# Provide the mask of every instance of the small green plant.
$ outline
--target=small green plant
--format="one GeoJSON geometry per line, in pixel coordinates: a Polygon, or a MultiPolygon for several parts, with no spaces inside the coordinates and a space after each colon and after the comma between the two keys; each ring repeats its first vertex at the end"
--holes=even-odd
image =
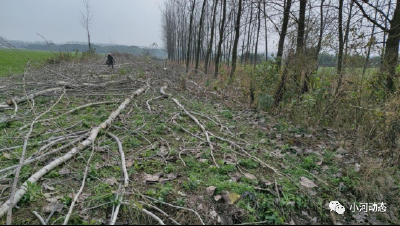
{"type": "Polygon", "coordinates": [[[225,110],[227,111],[223,111],[222,113],[225,118],[229,119],[233,119],[233,113],[229,110],[225,110]]]}
{"type": "Polygon", "coordinates": [[[188,181],[186,181],[183,183],[183,187],[187,190],[193,190],[197,189],[201,182],[201,181],[197,179],[194,175],[190,175],[188,179],[188,181]]]}
{"type": "Polygon", "coordinates": [[[243,166],[249,169],[257,169],[259,167],[259,163],[254,161],[255,160],[249,159],[244,159],[246,160],[241,160],[239,161],[239,165],[243,166]]]}
{"type": "Polygon", "coordinates": [[[184,207],[186,204],[186,199],[182,198],[179,198],[175,201],[174,202],[177,206],[184,207]]]}
{"type": "Polygon", "coordinates": [[[156,196],[157,192],[153,189],[148,189],[146,192],[147,195],[150,196],[156,196]]]}
{"type": "Polygon", "coordinates": [[[38,198],[42,196],[42,190],[41,186],[35,183],[32,183],[28,181],[27,184],[27,191],[23,197],[22,196],[21,203],[25,203],[32,202],[36,201],[37,199],[38,198]]]}
{"type": "Polygon", "coordinates": [[[164,200],[166,196],[170,194],[174,189],[172,185],[170,185],[172,184],[168,182],[164,185],[159,184],[161,185],[159,185],[159,189],[156,195],[159,199],[164,200]]]}

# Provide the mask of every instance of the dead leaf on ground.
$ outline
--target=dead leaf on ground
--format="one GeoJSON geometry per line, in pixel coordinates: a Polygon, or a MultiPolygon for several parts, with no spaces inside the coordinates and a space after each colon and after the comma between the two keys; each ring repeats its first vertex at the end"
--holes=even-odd
{"type": "Polygon", "coordinates": [[[211,186],[207,188],[206,189],[207,195],[210,196],[214,195],[214,193],[216,189],[216,187],[215,186],[211,186]]]}
{"type": "Polygon", "coordinates": [[[9,160],[12,159],[10,154],[8,153],[3,153],[3,157],[9,160]]]}
{"type": "Polygon", "coordinates": [[[161,146],[159,151],[158,154],[162,157],[164,157],[168,156],[169,153],[166,147],[165,146],[161,146]]]}
{"type": "Polygon", "coordinates": [[[273,156],[277,158],[283,158],[286,156],[282,154],[281,155],[281,150],[279,149],[277,149],[271,153],[272,155],[273,156]]]}
{"type": "Polygon", "coordinates": [[[257,180],[257,178],[252,174],[248,173],[244,173],[244,176],[248,179],[253,180],[257,180]]]}
{"type": "Polygon", "coordinates": [[[304,153],[303,150],[304,149],[296,146],[291,146],[290,149],[295,150],[297,154],[301,155],[302,154],[304,153]]]}
{"type": "Polygon", "coordinates": [[[134,162],[134,160],[130,159],[129,158],[126,162],[126,168],[129,168],[133,166],[134,162]]]}
{"type": "Polygon", "coordinates": [[[301,185],[307,188],[313,188],[318,186],[314,183],[314,182],[307,178],[303,177],[299,178],[301,179],[300,182],[301,185]]]}
{"type": "Polygon", "coordinates": [[[46,190],[53,191],[55,190],[55,188],[44,183],[43,186],[46,190]]]}
{"type": "Polygon", "coordinates": [[[265,184],[265,186],[269,186],[274,184],[275,183],[264,179],[261,179],[261,182],[265,184]]]}
{"type": "Polygon", "coordinates": [[[337,149],[336,153],[340,154],[344,154],[348,152],[347,151],[341,147],[337,149]]]}
{"type": "Polygon", "coordinates": [[[361,168],[361,165],[357,163],[355,165],[354,171],[355,169],[355,172],[359,172],[361,168]]]}
{"type": "Polygon", "coordinates": [[[227,204],[233,204],[239,199],[240,199],[241,196],[235,193],[230,193],[226,191],[222,191],[222,193],[221,191],[222,197],[227,204]]]}
{"type": "Polygon", "coordinates": [[[224,165],[236,165],[236,162],[234,158],[232,158],[234,157],[230,155],[226,155],[224,161],[224,165]]]}
{"type": "Polygon", "coordinates": [[[162,175],[162,173],[158,173],[153,175],[148,174],[144,174],[144,182],[147,183],[155,183],[159,182],[159,180],[162,175]]]}
{"type": "Polygon", "coordinates": [[[64,197],[62,196],[57,196],[51,197],[51,196],[48,198],[46,198],[46,202],[47,201],[51,203],[55,203],[60,199],[64,197]]]}
{"type": "Polygon", "coordinates": [[[71,173],[71,172],[68,168],[65,167],[63,168],[59,171],[60,176],[61,175],[67,175],[71,173]]]}
{"type": "Polygon", "coordinates": [[[178,176],[178,174],[172,173],[171,173],[167,175],[167,179],[169,180],[173,180],[177,178],[178,176]]]}
{"type": "Polygon", "coordinates": [[[110,184],[108,185],[112,186],[118,183],[118,181],[114,178],[109,178],[105,180],[105,183],[110,184]]]}
{"type": "Polygon", "coordinates": [[[78,199],[78,202],[81,203],[85,201],[85,200],[91,196],[91,194],[89,193],[84,193],[80,194],[80,195],[78,199]]]}
{"type": "Polygon", "coordinates": [[[109,160],[110,162],[110,156],[107,154],[103,154],[102,157],[103,160],[108,162],[109,160]]]}
{"type": "Polygon", "coordinates": [[[60,213],[62,210],[64,206],[63,204],[57,203],[49,203],[49,204],[43,207],[42,210],[42,211],[46,213],[50,213],[54,211],[60,213]]]}
{"type": "Polygon", "coordinates": [[[231,178],[232,181],[237,182],[242,178],[240,177],[242,177],[240,173],[236,172],[228,174],[231,178]]]}
{"type": "Polygon", "coordinates": [[[49,198],[55,194],[57,193],[55,192],[51,193],[45,193],[42,195],[46,198],[49,198]]]}

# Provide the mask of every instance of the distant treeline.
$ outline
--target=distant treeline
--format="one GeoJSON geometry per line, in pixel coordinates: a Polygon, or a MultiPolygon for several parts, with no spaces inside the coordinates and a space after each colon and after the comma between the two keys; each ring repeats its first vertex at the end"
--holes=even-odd
{"type": "MultiPolygon", "coordinates": [[[[59,44],[49,43],[48,45],[44,43],[34,42],[29,42],[6,40],[3,38],[4,40],[0,39],[0,44],[4,47],[11,48],[15,47],[16,48],[23,48],[31,50],[37,50],[59,52],[59,51],[64,52],[72,52],[77,50],[80,52],[84,52],[88,50],[88,45],[76,43],[72,44],[59,44]]],[[[162,49],[149,47],[149,48],[134,46],[130,46],[118,45],[108,46],[93,44],[92,47],[97,51],[95,52],[100,54],[104,53],[115,52],[127,53],[138,56],[143,55],[150,55],[150,56],[163,59],[167,57],[166,52],[162,49]]]]}

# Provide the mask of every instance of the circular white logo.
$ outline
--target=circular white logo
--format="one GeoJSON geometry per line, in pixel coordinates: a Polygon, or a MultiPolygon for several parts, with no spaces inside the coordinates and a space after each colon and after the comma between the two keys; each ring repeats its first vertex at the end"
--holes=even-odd
{"type": "Polygon", "coordinates": [[[337,213],[341,215],[344,214],[345,210],[344,206],[343,206],[337,201],[333,201],[329,203],[329,207],[331,211],[335,211],[337,213]]]}

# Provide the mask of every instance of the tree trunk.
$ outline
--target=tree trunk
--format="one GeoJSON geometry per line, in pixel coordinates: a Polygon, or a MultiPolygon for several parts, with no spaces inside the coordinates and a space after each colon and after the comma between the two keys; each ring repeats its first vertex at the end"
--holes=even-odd
{"type": "Polygon", "coordinates": [[[193,17],[195,6],[195,4],[196,0],[193,0],[191,11],[190,21],[189,30],[188,45],[186,59],[186,74],[189,70],[189,65],[191,50],[190,52],[191,48],[192,33],[193,17]]]}
{"type": "Polygon", "coordinates": [[[283,20],[282,27],[279,40],[277,56],[277,65],[278,71],[280,68],[282,63],[282,59],[284,46],[285,39],[287,32],[288,24],[289,20],[289,16],[292,3],[292,0],[287,0],[286,5],[284,11],[284,16],[283,20]]]}
{"type": "Polygon", "coordinates": [[[237,17],[237,21],[235,25],[235,39],[233,48],[232,53],[232,67],[230,76],[231,80],[233,80],[233,76],[235,72],[236,68],[237,54],[238,43],[240,34],[240,23],[242,11],[242,0],[239,0],[239,5],[237,17]]]}
{"type": "Polygon", "coordinates": [[[325,0],[321,0],[320,9],[320,24],[319,35],[317,47],[316,52],[315,59],[317,63],[316,70],[317,71],[318,71],[319,65],[319,55],[321,50],[323,34],[324,26],[324,17],[323,19],[324,13],[323,8],[325,0]]]}
{"type": "Polygon", "coordinates": [[[296,49],[297,55],[302,55],[303,51],[304,43],[305,25],[305,15],[307,0],[300,0],[300,10],[298,26],[297,41],[297,51],[296,49]]]}
{"type": "Polygon", "coordinates": [[[250,3],[251,10],[250,13],[250,17],[248,29],[248,33],[246,52],[245,65],[247,65],[249,59],[250,49],[250,48],[251,33],[252,33],[251,27],[253,16],[253,8],[250,3]]]}
{"type": "Polygon", "coordinates": [[[344,0],[339,0],[339,6],[338,11],[339,9],[339,15],[338,19],[339,23],[338,22],[339,36],[339,48],[338,57],[337,70],[336,74],[339,76],[338,81],[336,92],[336,94],[339,90],[341,86],[342,80],[342,76],[343,54],[344,47],[343,30],[343,4],[344,0]]]}
{"type": "Polygon", "coordinates": [[[300,73],[297,77],[296,82],[298,84],[298,88],[301,88],[301,93],[305,93],[308,92],[308,85],[309,77],[307,71],[301,66],[306,63],[306,57],[304,53],[304,49],[305,23],[305,14],[306,10],[307,0],[300,0],[299,20],[298,25],[297,42],[297,46],[296,53],[297,57],[301,63],[301,65],[299,65],[300,69],[300,73]]]}
{"type": "Polygon", "coordinates": [[[266,1],[264,1],[264,8],[265,22],[264,20],[265,26],[265,55],[266,53],[265,58],[266,63],[268,60],[268,39],[267,24],[266,8],[266,1]]]}
{"type": "Polygon", "coordinates": [[[209,61],[212,50],[213,40],[214,40],[215,26],[216,14],[218,2],[218,0],[215,0],[214,3],[213,12],[213,16],[211,30],[211,35],[209,44],[206,56],[205,63],[205,74],[207,74],[208,66],[209,61]]]}
{"type": "Polygon", "coordinates": [[[222,21],[220,27],[220,38],[218,46],[217,54],[215,60],[215,71],[214,73],[215,79],[218,75],[219,63],[221,55],[222,49],[221,51],[223,39],[224,34],[223,36],[225,26],[226,14],[226,0],[223,0],[223,12],[222,21]]]}
{"type": "Polygon", "coordinates": [[[199,65],[200,55],[201,39],[202,35],[203,23],[203,19],[205,8],[207,1],[208,0],[203,0],[203,4],[200,18],[199,33],[198,38],[197,49],[196,62],[195,69],[197,70],[199,65]]]}
{"type": "Polygon", "coordinates": [[[346,26],[346,30],[344,38],[345,47],[344,62],[344,66],[346,66],[347,65],[348,51],[349,33],[350,31],[350,25],[352,17],[352,11],[354,3],[352,0],[350,4],[349,14],[346,26]]]}
{"type": "MultiPolygon", "coordinates": [[[[366,70],[368,66],[371,50],[372,46],[375,42],[376,39],[374,37],[375,33],[375,29],[376,25],[374,23],[373,25],[371,35],[368,45],[368,49],[366,59],[364,64],[362,76],[364,77],[366,70]]],[[[376,11],[375,14],[375,20],[377,19],[377,15],[378,11],[376,11]]],[[[376,7],[377,5],[379,3],[376,3],[376,7]]],[[[362,84],[361,85],[362,87],[362,84]]]]}
{"type": "Polygon", "coordinates": [[[384,72],[387,73],[386,86],[387,90],[391,92],[395,91],[394,80],[396,68],[398,60],[398,54],[400,35],[400,0],[397,0],[396,7],[392,20],[390,22],[390,29],[388,33],[388,38],[386,43],[384,59],[383,66],[384,72]]]}
{"type": "Polygon", "coordinates": [[[256,40],[255,48],[255,52],[254,67],[256,67],[257,63],[258,46],[259,36],[261,25],[261,4],[262,3],[258,2],[258,24],[256,40]]]}

